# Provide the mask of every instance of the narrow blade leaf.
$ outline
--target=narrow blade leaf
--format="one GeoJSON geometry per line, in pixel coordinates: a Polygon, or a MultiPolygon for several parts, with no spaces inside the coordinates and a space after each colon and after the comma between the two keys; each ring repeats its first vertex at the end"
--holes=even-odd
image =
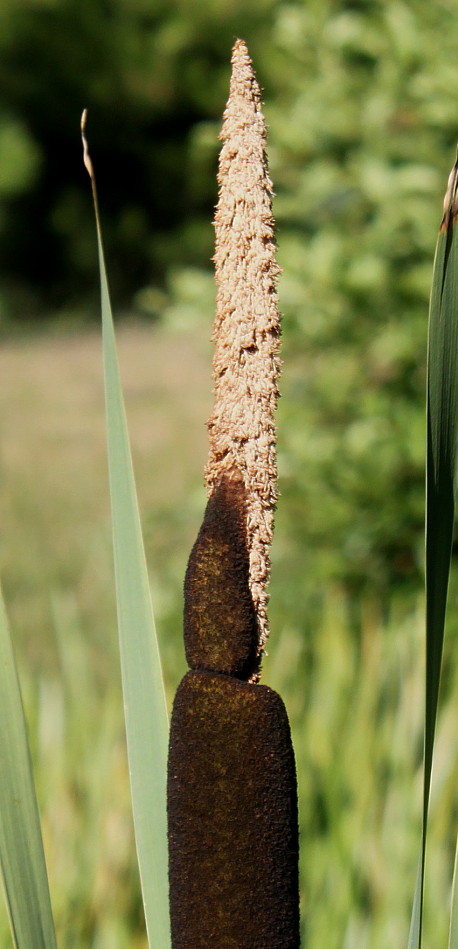
{"type": "Polygon", "coordinates": [[[434,267],[429,320],[427,404],[426,548],[426,688],[425,711],[423,821],[420,863],[408,949],[418,949],[421,945],[421,931],[427,822],[444,636],[445,618],[454,526],[458,408],[458,236],[456,232],[458,168],[458,161],[452,170],[444,203],[444,215],[438,237],[434,267]]]}
{"type": "Polygon", "coordinates": [[[21,696],[5,608],[0,589],[0,689],[1,703],[0,728],[0,861],[7,906],[14,943],[18,949],[55,949],[56,942],[38,809],[21,696]]]}
{"type": "Polygon", "coordinates": [[[458,836],[455,853],[455,858],[453,879],[452,888],[451,903],[450,924],[448,949],[458,949],[458,836]]]}
{"type": "Polygon", "coordinates": [[[149,586],[125,412],[121,387],[112,314],[104,260],[102,238],[93,173],[83,134],[86,166],[91,176],[95,207],[100,270],[109,470],[119,634],[126,729],[136,842],[149,944],[152,949],[167,949],[170,945],[170,931],[168,901],[168,863],[166,809],[166,777],[168,738],[168,720],[161,666],[149,586]]]}

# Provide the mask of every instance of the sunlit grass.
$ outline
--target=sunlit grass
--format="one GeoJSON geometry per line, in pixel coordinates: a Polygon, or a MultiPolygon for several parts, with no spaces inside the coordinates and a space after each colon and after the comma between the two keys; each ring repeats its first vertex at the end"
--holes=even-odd
{"type": "MultiPolygon", "coordinates": [[[[0,358],[3,409],[1,561],[11,623],[17,639],[21,679],[30,729],[59,947],[146,948],[133,838],[123,730],[111,557],[99,337],[92,335],[2,347],[0,358]]],[[[338,589],[328,589],[323,619],[312,634],[287,611],[274,568],[271,606],[272,640],[262,679],[283,694],[291,717],[299,774],[302,845],[303,926],[308,935],[307,949],[348,946],[380,949],[406,943],[418,848],[421,808],[421,773],[424,655],[422,596],[410,615],[394,600],[383,618],[376,605],[364,605],[361,637],[350,627],[346,602],[338,589]]],[[[173,365],[178,341],[166,329],[119,329],[119,345],[159,630],[170,697],[184,670],[181,641],[181,588],[185,562],[204,506],[204,491],[198,487],[206,445],[205,420],[209,398],[206,357],[197,338],[188,337],[180,353],[192,379],[192,398],[174,394],[173,365]],[[163,445],[168,468],[180,468],[170,491],[162,466],[152,465],[152,455],[163,445]]],[[[448,652],[432,789],[428,880],[425,910],[425,945],[447,945],[447,902],[452,870],[458,760],[455,738],[456,674],[448,652]]],[[[0,908],[0,946],[11,946],[3,904],[0,908]]],[[[288,553],[279,518],[277,540],[282,557],[288,553]]]]}

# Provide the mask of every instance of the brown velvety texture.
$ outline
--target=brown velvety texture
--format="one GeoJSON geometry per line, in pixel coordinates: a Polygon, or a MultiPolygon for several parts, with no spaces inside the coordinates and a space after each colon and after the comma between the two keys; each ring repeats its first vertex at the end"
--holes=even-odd
{"type": "Polygon", "coordinates": [[[248,581],[248,556],[246,534],[245,490],[242,480],[224,473],[213,490],[207,505],[202,525],[190,556],[185,579],[184,637],[187,662],[191,668],[209,670],[248,679],[257,668],[258,627],[248,581]]]}
{"type": "Polygon", "coordinates": [[[295,949],[299,946],[297,806],[295,764],[286,712],[281,698],[271,689],[217,674],[192,671],[183,678],[176,695],[172,717],[168,775],[169,864],[172,937],[173,949],[295,949]]]}

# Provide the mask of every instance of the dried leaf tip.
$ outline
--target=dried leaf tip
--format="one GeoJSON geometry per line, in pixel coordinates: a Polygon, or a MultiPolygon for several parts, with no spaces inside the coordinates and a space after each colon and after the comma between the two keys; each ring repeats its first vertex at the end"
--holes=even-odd
{"type": "Polygon", "coordinates": [[[279,351],[280,324],[277,301],[276,285],[279,269],[275,259],[274,223],[271,204],[272,184],[268,174],[265,150],[266,130],[261,107],[261,96],[245,42],[238,39],[233,48],[230,90],[220,137],[223,143],[219,160],[219,198],[215,216],[215,275],[218,288],[213,336],[215,347],[213,363],[215,407],[209,421],[209,457],[204,476],[210,493],[221,477],[235,472],[242,477],[246,492],[246,528],[249,559],[249,585],[257,617],[259,634],[258,656],[262,653],[268,633],[266,586],[270,569],[270,549],[277,492],[275,412],[278,397],[277,380],[280,368],[279,351]]]}
{"type": "Polygon", "coordinates": [[[87,108],[85,108],[82,113],[80,126],[81,130],[81,134],[83,146],[83,160],[87,171],[92,181],[94,177],[92,162],[89,154],[87,141],[86,136],[87,108]]]}
{"type": "Polygon", "coordinates": [[[449,176],[447,188],[444,199],[443,210],[443,216],[441,224],[441,230],[447,230],[449,224],[457,220],[458,216],[458,148],[457,150],[457,158],[449,176]]]}
{"type": "Polygon", "coordinates": [[[443,216],[441,224],[441,229],[447,229],[448,225],[457,219],[458,215],[458,148],[457,151],[457,159],[450,173],[448,181],[447,188],[444,199],[443,210],[443,216]]]}

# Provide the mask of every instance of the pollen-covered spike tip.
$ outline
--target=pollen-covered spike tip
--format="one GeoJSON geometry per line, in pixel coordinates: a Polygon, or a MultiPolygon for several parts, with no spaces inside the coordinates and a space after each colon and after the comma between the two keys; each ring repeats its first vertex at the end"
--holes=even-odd
{"type": "Polygon", "coordinates": [[[274,224],[271,205],[272,185],[268,174],[265,150],[266,132],[261,106],[261,96],[245,42],[238,39],[233,48],[230,93],[224,115],[218,176],[219,197],[215,218],[215,277],[218,288],[213,336],[215,347],[213,364],[215,406],[209,421],[209,455],[205,474],[206,484],[210,493],[224,472],[236,467],[241,473],[246,491],[246,515],[249,568],[249,585],[258,621],[258,655],[262,651],[268,632],[266,587],[270,568],[269,556],[276,499],[276,436],[274,418],[278,393],[280,321],[277,302],[276,285],[279,269],[275,259],[274,224]]]}

